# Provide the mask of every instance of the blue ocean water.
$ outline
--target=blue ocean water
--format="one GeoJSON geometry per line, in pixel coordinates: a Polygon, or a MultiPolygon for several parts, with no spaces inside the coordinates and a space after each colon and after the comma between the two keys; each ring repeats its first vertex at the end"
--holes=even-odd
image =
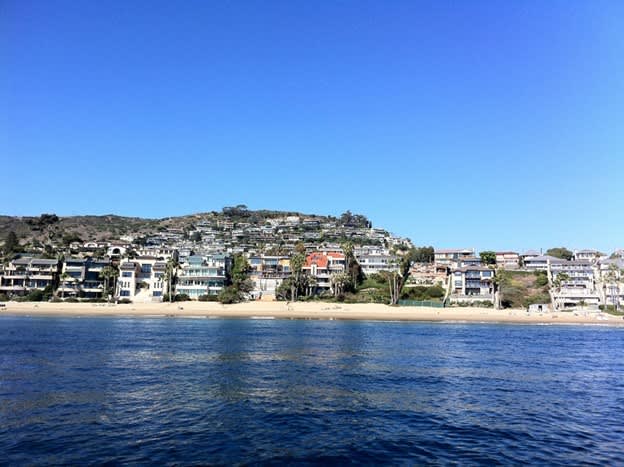
{"type": "Polygon", "coordinates": [[[278,320],[79,318],[4,317],[0,321],[0,462],[10,465],[38,464],[244,464],[249,463],[302,464],[386,463],[430,464],[560,464],[611,465],[624,463],[624,329],[600,327],[404,323],[278,320]]]}

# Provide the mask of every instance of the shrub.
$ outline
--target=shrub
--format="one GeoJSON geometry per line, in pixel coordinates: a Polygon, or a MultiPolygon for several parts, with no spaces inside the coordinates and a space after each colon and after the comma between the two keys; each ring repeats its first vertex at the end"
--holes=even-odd
{"type": "Polygon", "coordinates": [[[79,302],[78,298],[72,297],[68,297],[70,298],[67,298],[63,301],[70,303],[77,303],[79,302]]]}
{"type": "Polygon", "coordinates": [[[121,298],[123,299],[119,299],[117,303],[120,304],[131,304],[132,302],[133,301],[128,298],[121,298]]]}
{"type": "Polygon", "coordinates": [[[178,294],[174,296],[174,301],[179,302],[185,301],[189,301],[190,299],[189,295],[187,294],[178,294]]]}
{"type": "Polygon", "coordinates": [[[202,295],[198,297],[198,301],[207,302],[214,302],[218,301],[218,295],[202,295]]]}

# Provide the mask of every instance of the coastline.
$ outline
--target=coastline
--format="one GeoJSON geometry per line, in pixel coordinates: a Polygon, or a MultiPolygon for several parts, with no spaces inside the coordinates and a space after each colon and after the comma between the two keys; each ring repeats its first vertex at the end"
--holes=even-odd
{"type": "Polygon", "coordinates": [[[6,307],[0,311],[0,316],[44,316],[87,317],[94,316],[143,317],[165,318],[170,317],[300,319],[339,320],[396,321],[536,324],[596,324],[614,326],[624,326],[624,317],[588,311],[529,313],[525,310],[517,309],[496,310],[489,308],[465,307],[434,308],[428,307],[394,307],[382,304],[353,304],[322,302],[267,302],[257,301],[228,305],[212,302],[143,303],[127,304],[24,302],[6,302],[6,307]]]}

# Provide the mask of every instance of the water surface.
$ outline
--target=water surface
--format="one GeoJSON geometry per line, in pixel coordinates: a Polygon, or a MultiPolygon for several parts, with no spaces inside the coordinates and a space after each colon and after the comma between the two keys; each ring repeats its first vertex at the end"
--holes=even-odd
{"type": "Polygon", "coordinates": [[[622,464],[624,460],[624,329],[606,327],[399,323],[345,321],[1,317],[0,322],[0,451],[6,464],[162,463],[175,464],[289,463],[298,464],[356,463],[566,464],[622,464]]]}

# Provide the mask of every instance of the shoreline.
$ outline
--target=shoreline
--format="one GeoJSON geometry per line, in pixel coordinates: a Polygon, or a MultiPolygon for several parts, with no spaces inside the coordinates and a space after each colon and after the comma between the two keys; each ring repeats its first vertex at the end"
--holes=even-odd
{"type": "Polygon", "coordinates": [[[212,302],[137,303],[131,304],[24,302],[6,302],[6,307],[0,310],[0,317],[5,316],[109,317],[180,318],[199,318],[226,319],[230,318],[253,319],[349,320],[460,323],[556,324],[587,324],[617,326],[624,326],[624,317],[592,311],[580,311],[529,313],[525,310],[515,309],[496,310],[492,308],[464,307],[435,308],[429,307],[395,307],[383,304],[350,304],[326,302],[268,302],[256,301],[229,305],[212,302]]]}

